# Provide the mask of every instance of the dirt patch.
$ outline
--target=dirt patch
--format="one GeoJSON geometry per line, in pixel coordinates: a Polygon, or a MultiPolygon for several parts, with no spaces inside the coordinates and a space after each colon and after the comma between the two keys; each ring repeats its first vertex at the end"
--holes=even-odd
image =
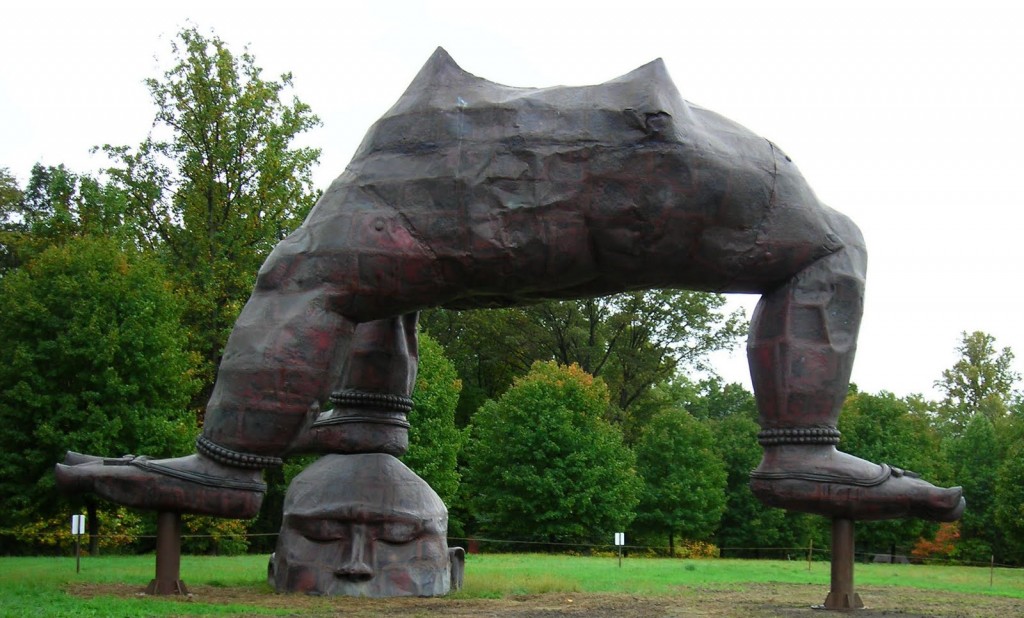
{"type": "MultiPolygon", "coordinates": [[[[364,599],[343,597],[329,598],[277,594],[256,588],[199,586],[190,587],[191,596],[180,598],[182,616],[189,616],[189,603],[236,605],[284,610],[295,616],[397,617],[440,616],[495,618],[545,618],[555,616],[583,616],[600,618],[667,617],[766,618],[816,618],[833,614],[814,610],[811,606],[822,602],[824,593],[818,586],[757,584],[738,589],[681,587],[671,596],[647,596],[620,594],[551,594],[518,596],[494,599],[431,598],[364,599]]],[[[858,590],[869,608],[850,614],[862,618],[890,617],[913,618],[1001,618],[1024,615],[1024,599],[887,587],[883,588],[865,587],[858,590]]],[[[137,587],[120,584],[77,584],[68,589],[71,594],[85,598],[97,596],[134,597],[149,599],[137,587]]],[[[236,616],[253,616],[242,610],[236,616]]]]}

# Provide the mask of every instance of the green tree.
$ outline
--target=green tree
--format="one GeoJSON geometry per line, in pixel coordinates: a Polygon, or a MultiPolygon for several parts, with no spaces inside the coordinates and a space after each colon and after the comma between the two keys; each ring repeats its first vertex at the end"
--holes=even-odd
{"type": "Polygon", "coordinates": [[[674,555],[676,535],[691,540],[708,540],[716,531],[726,504],[726,476],[725,466],[716,449],[714,438],[709,428],[682,409],[666,409],[652,418],[645,428],[635,447],[638,471],[644,482],[634,526],[644,532],[668,536],[670,555],[674,555]]]}
{"type": "Polygon", "coordinates": [[[457,425],[464,427],[468,425],[472,416],[486,400],[497,398],[508,389],[517,377],[528,373],[533,362],[539,359],[549,360],[551,355],[545,355],[534,343],[537,339],[534,324],[518,309],[495,309],[458,311],[439,309],[423,311],[420,322],[426,332],[443,346],[458,372],[463,385],[456,413],[457,425]]]}
{"type": "MultiPolygon", "coordinates": [[[[598,348],[592,352],[581,346],[582,358],[593,364],[597,375],[603,376],[612,386],[613,402],[625,412],[655,384],[671,377],[680,369],[711,370],[706,357],[711,352],[732,348],[746,331],[746,322],[741,311],[726,315],[721,312],[726,299],[721,295],[681,290],[648,290],[617,295],[599,302],[606,305],[604,318],[599,311],[583,313],[588,330],[605,328],[603,346],[598,338],[598,348]]],[[[570,354],[565,360],[572,360],[572,348],[565,348],[570,354]]]]}
{"type": "Polygon", "coordinates": [[[0,176],[0,241],[3,258],[0,272],[6,271],[34,258],[49,247],[83,235],[102,235],[125,241],[125,231],[122,219],[124,204],[124,195],[116,186],[102,183],[90,176],[72,172],[63,165],[49,167],[36,164],[32,168],[28,184],[24,191],[19,190],[12,176],[0,176]]]}
{"type": "Polygon", "coordinates": [[[934,384],[944,392],[944,398],[939,409],[939,417],[945,433],[955,436],[961,435],[975,414],[983,414],[993,423],[999,425],[1005,417],[1013,395],[1013,386],[1021,377],[1012,370],[1014,355],[1010,348],[1004,348],[1000,351],[995,350],[995,337],[980,331],[969,334],[962,332],[960,345],[956,349],[960,356],[954,366],[942,372],[942,378],[934,384]]]}
{"type": "Polygon", "coordinates": [[[1001,558],[1002,535],[996,525],[995,510],[995,497],[997,477],[1003,462],[995,427],[986,415],[978,414],[972,418],[959,437],[946,439],[943,445],[947,461],[951,463],[953,470],[953,477],[963,488],[967,506],[960,524],[961,536],[957,546],[956,557],[964,560],[987,561],[993,552],[1001,558]]]}
{"type": "Polygon", "coordinates": [[[412,396],[415,405],[409,415],[410,428],[408,452],[402,457],[403,462],[426,481],[450,508],[456,501],[461,477],[458,469],[458,457],[464,443],[467,432],[456,427],[455,412],[462,384],[451,361],[445,356],[443,348],[429,335],[421,333],[419,337],[419,363],[416,384],[412,396]]]}
{"type": "Polygon", "coordinates": [[[1017,441],[1009,451],[997,476],[995,495],[995,520],[1001,533],[1005,559],[1019,565],[1024,563],[1024,442],[1017,441]]]}
{"type": "MultiPolygon", "coordinates": [[[[883,391],[875,395],[855,391],[846,398],[839,422],[842,437],[839,449],[870,461],[883,462],[921,474],[925,478],[933,480],[949,476],[936,455],[940,450],[940,438],[925,415],[915,411],[907,400],[897,398],[891,393],[883,391]]],[[[858,546],[879,552],[891,551],[895,547],[910,548],[920,537],[933,535],[937,526],[918,519],[905,519],[862,523],[857,530],[858,546]]]]}
{"type": "Polygon", "coordinates": [[[681,368],[708,369],[706,358],[710,352],[731,348],[746,330],[742,313],[722,314],[725,300],[721,295],[675,290],[649,290],[591,299],[545,302],[525,307],[463,312],[436,310],[424,313],[423,326],[449,350],[464,381],[468,405],[460,405],[461,415],[466,418],[482,397],[497,397],[536,360],[554,360],[564,365],[575,364],[609,384],[612,420],[625,421],[625,414],[648,394],[652,386],[673,377],[681,368]]]}
{"type": "Polygon", "coordinates": [[[683,407],[696,418],[711,428],[719,456],[724,463],[727,476],[726,489],[726,506],[715,537],[716,543],[723,551],[731,549],[730,555],[762,557],[764,549],[782,551],[789,557],[798,548],[806,548],[812,540],[819,548],[827,543],[828,530],[819,517],[767,507],[750,492],[750,473],[759,464],[762,454],[757,438],[760,428],[757,423],[758,412],[753,394],[739,384],[723,384],[715,377],[695,384],[679,378],[666,390],[660,386],[655,390],[671,394],[668,399],[683,407]]]}
{"type": "Polygon", "coordinates": [[[798,536],[789,531],[785,510],[764,506],[750,491],[750,472],[758,466],[762,453],[757,441],[759,426],[748,414],[738,413],[710,421],[715,436],[718,454],[724,463],[727,476],[726,485],[726,503],[716,536],[716,544],[724,550],[732,547],[735,556],[749,556],[760,557],[761,548],[789,547],[796,543],[803,544],[803,539],[791,538],[798,536]]]}
{"type": "MultiPolygon", "coordinates": [[[[957,557],[972,560],[986,560],[992,552],[1000,559],[1008,549],[997,527],[998,477],[1006,467],[1006,457],[1020,440],[1022,431],[1017,421],[1020,402],[1013,389],[1020,376],[1012,370],[1013,352],[1008,348],[997,350],[993,336],[977,331],[970,334],[962,333],[958,360],[935,384],[946,394],[938,409],[938,420],[944,436],[943,451],[952,470],[952,480],[963,486],[968,505],[961,523],[959,540],[956,551],[957,557]]],[[[1008,502],[1003,503],[1004,510],[1010,507],[1008,502]]],[[[1006,484],[1000,487],[1009,492],[1006,484]]]]}
{"type": "Polygon", "coordinates": [[[124,224],[125,197],[118,187],[110,184],[104,184],[95,178],[86,174],[78,174],[61,165],[55,167],[36,164],[32,169],[24,195],[22,212],[33,236],[45,241],[47,245],[56,244],[70,236],[93,235],[104,235],[122,238],[125,231],[124,224]]]}
{"type": "MultiPolygon", "coordinates": [[[[683,408],[697,419],[703,422],[715,421],[737,416],[741,416],[755,422],[758,417],[756,402],[752,393],[737,383],[725,384],[717,377],[706,378],[696,383],[681,375],[677,375],[670,379],[653,385],[649,393],[635,403],[622,426],[628,443],[632,444],[652,417],[667,409],[683,408]]],[[[756,448],[756,432],[752,444],[756,448]]]]}
{"type": "Polygon", "coordinates": [[[181,295],[189,299],[184,319],[190,331],[191,348],[201,356],[203,388],[195,404],[204,403],[226,338],[253,285],[259,267],[275,244],[300,224],[315,200],[310,174],[320,154],[318,149],[293,146],[294,139],[320,122],[300,99],[281,100],[292,85],[291,74],[283,74],[278,81],[264,79],[248,50],[236,56],[217,35],[205,36],[192,27],[181,31],[171,45],[173,64],[160,78],[145,80],[157,109],[151,134],[136,148],[106,145],[102,149],[115,163],[106,173],[126,194],[127,219],[137,231],[138,242],[161,253],[181,295]]]}
{"type": "Polygon", "coordinates": [[[737,383],[723,384],[719,378],[709,378],[697,383],[689,398],[684,403],[687,410],[696,418],[702,420],[722,420],[735,417],[743,417],[755,422],[758,417],[757,405],[752,393],[737,383]]]}
{"type": "Polygon", "coordinates": [[[561,366],[553,362],[539,362],[497,401],[488,401],[475,416],[467,449],[463,483],[478,533],[504,539],[550,543],[606,542],[612,532],[624,530],[633,519],[641,484],[635,470],[635,457],[623,444],[620,432],[602,418],[609,400],[606,386],[576,366],[561,366]]]}
{"type": "Polygon", "coordinates": [[[0,167],[0,221],[7,221],[10,215],[16,207],[20,204],[22,197],[22,192],[16,179],[7,167],[0,167]]]}
{"type": "Polygon", "coordinates": [[[66,450],[108,453],[145,452],[160,456],[190,452],[196,431],[194,417],[186,408],[196,386],[184,347],[185,335],[180,325],[181,303],[166,285],[162,269],[142,255],[124,252],[112,240],[83,236],[49,248],[32,261],[0,278],[0,393],[0,493],[3,511],[12,524],[26,523],[55,513],[58,504],[52,470],[66,450]]]}
{"type": "Polygon", "coordinates": [[[26,226],[21,216],[23,193],[16,179],[8,168],[4,167],[0,169],[0,276],[17,265],[16,250],[15,246],[24,232],[26,226]]]}

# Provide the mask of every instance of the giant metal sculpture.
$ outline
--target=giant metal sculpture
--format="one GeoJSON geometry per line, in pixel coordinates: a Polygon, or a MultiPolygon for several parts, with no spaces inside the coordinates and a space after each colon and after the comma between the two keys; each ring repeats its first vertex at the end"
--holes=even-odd
{"type": "Polygon", "coordinates": [[[257,514],[264,490],[260,471],[297,452],[402,454],[406,447],[409,398],[416,370],[415,312],[428,307],[470,308],[521,305],[544,299],[580,298],[646,288],[673,288],[761,294],[748,339],[748,355],[760,417],[763,461],[752,474],[752,491],[767,504],[846,521],[914,516],[935,520],[956,520],[965,506],[959,488],[941,489],[897,468],[875,464],[838,451],[837,419],[847,389],[862,311],[866,255],[861,233],[848,218],[820,203],[789,158],[777,146],[725,118],[683,101],[659,60],[599,86],[534,89],[502,86],[465,73],[439,48],[392,109],[371,128],[348,168],[327,190],[302,226],[277,246],[260,271],[257,283],[228,340],[195,455],[170,460],[73,458],[56,469],[61,487],[71,491],[91,491],[127,506],[244,518],[257,514]]]}

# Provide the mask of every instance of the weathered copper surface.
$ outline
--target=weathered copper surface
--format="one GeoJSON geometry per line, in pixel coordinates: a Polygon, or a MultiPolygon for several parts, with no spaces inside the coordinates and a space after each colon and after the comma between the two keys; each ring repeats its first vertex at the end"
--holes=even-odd
{"type": "Polygon", "coordinates": [[[298,475],[290,486],[285,499],[283,523],[276,550],[270,561],[267,580],[280,592],[377,597],[444,595],[451,589],[453,580],[461,583],[462,553],[449,551],[446,538],[448,517],[446,507],[428,484],[390,454],[371,453],[350,455],[326,455],[298,475]]]}
{"type": "Polygon", "coordinates": [[[429,306],[482,307],[517,305],[542,299],[585,297],[641,288],[664,287],[762,294],[751,325],[747,349],[759,411],[765,457],[751,478],[755,494],[771,505],[852,520],[915,516],[941,520],[957,519],[965,506],[959,488],[940,490],[908,473],[838,452],[836,422],[847,389],[863,306],[866,252],[860,231],[848,218],[820,203],[790,159],[777,146],[725,118],[682,100],[660,60],[604,84],[584,87],[513,88],[466,74],[439,48],[392,109],[373,125],[346,171],[326,191],[303,225],[277,246],[260,271],[256,288],[241,314],[226,347],[196,455],[179,460],[57,466],[60,485],[147,509],[178,500],[182,511],[246,517],[261,495],[250,474],[292,451],[401,451],[402,409],[415,373],[415,311],[429,306]],[[209,490],[222,482],[228,499],[209,490]],[[128,491],[134,483],[147,492],[128,491]]]}
{"type": "Polygon", "coordinates": [[[347,347],[346,361],[342,365],[339,389],[331,393],[329,409],[321,413],[314,406],[314,413],[307,414],[306,423],[299,431],[297,438],[288,447],[289,454],[303,452],[343,453],[380,452],[401,456],[408,448],[408,428],[407,413],[412,407],[411,396],[417,373],[417,313],[398,317],[357,324],[347,347]]]}
{"type": "Polygon", "coordinates": [[[162,512],[188,513],[242,519],[255,517],[258,513],[266,490],[261,468],[245,468],[225,466],[199,455],[156,461],[143,457],[128,455],[118,458],[104,458],[68,452],[64,462],[56,466],[57,483],[60,490],[67,493],[94,493],[113,502],[131,507],[162,512]]]}

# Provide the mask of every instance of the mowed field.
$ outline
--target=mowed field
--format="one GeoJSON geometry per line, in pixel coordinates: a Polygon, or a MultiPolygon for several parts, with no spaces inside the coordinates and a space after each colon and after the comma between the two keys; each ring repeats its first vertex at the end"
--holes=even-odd
{"type": "MultiPolygon", "coordinates": [[[[763,561],[720,559],[697,560],[625,558],[620,568],[617,558],[524,554],[468,555],[464,590],[444,598],[354,599],[275,594],[265,582],[266,556],[212,557],[184,556],[181,573],[192,594],[188,597],[149,597],[141,593],[154,574],[154,556],[83,557],[80,574],[75,572],[75,558],[0,558],[0,616],[367,616],[483,616],[506,617],[591,616],[704,616],[719,617],[822,616],[810,606],[821,603],[828,591],[830,571],[829,562],[763,561]]],[[[910,565],[858,564],[856,568],[857,588],[868,608],[855,613],[860,616],[1008,618],[1024,615],[1024,569],[910,565]]]]}

